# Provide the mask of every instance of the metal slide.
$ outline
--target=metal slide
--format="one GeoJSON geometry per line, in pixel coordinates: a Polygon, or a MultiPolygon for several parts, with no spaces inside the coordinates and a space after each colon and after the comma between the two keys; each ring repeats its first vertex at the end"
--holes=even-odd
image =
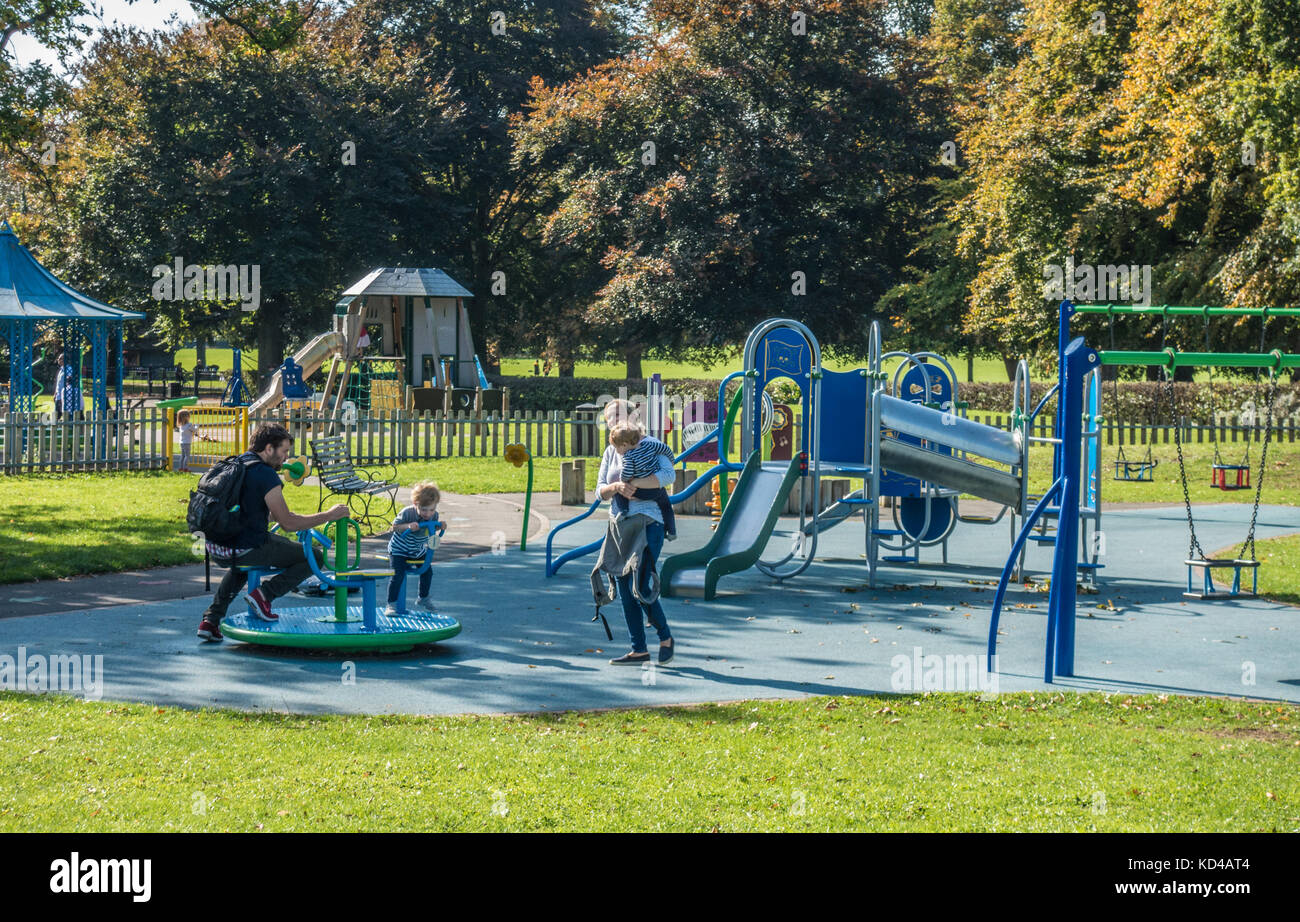
{"type": "Polygon", "coordinates": [[[770,537],[776,521],[800,475],[800,461],[798,457],[783,465],[779,462],[766,466],[759,460],[760,452],[754,451],[745,465],[735,490],[710,541],[701,549],[671,556],[662,563],[661,574],[662,593],[667,596],[697,596],[709,601],[715,598],[717,581],[721,576],[749,569],[758,561],[770,537]]]}
{"type": "Polygon", "coordinates": [[[881,467],[939,486],[957,490],[1019,510],[1023,504],[1023,478],[1027,460],[1027,444],[1020,430],[1009,432],[882,394],[879,399],[881,426],[1017,468],[1018,474],[964,460],[949,454],[931,450],[887,437],[880,440],[881,467]]]}
{"type": "MultiPolygon", "coordinates": [[[[330,331],[314,337],[293,356],[295,363],[302,367],[302,377],[304,381],[319,368],[328,357],[343,347],[343,338],[340,332],[330,331]]],[[[281,374],[277,369],[267,389],[249,408],[250,416],[277,406],[283,401],[281,374]]]]}

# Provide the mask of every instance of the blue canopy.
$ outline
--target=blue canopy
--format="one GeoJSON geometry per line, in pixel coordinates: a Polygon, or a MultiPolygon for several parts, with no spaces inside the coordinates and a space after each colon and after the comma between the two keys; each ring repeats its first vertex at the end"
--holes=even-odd
{"type": "Polygon", "coordinates": [[[116,332],[116,403],[120,409],[122,398],[122,355],[123,321],[145,319],[145,313],[116,309],[67,286],[41,265],[19,241],[8,221],[0,219],[0,337],[8,343],[10,355],[9,413],[31,413],[34,408],[32,369],[33,347],[41,327],[57,326],[67,367],[77,372],[66,377],[57,399],[65,407],[81,407],[81,360],[83,339],[91,343],[91,383],[93,416],[103,418],[108,406],[108,357],[110,333],[116,332]]]}
{"type": "Polygon", "coordinates": [[[0,220],[0,318],[18,318],[34,320],[68,319],[109,320],[144,319],[145,313],[117,309],[78,292],[62,282],[40,264],[20,242],[7,220],[0,220]]]}

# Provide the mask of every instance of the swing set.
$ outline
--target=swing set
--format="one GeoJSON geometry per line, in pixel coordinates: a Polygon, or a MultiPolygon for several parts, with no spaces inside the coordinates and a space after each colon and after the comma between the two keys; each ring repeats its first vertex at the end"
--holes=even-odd
{"type": "MultiPolygon", "coordinates": [[[[1300,367],[1300,355],[1286,355],[1277,350],[1265,352],[1267,323],[1271,316],[1300,316],[1300,309],[1200,307],[1170,307],[1147,308],[1128,305],[1075,305],[1077,313],[1105,313],[1109,316],[1112,347],[1114,343],[1114,318],[1116,314],[1144,314],[1161,316],[1161,351],[1153,352],[1112,350],[1099,353],[1100,365],[1152,367],[1161,368],[1174,429],[1179,475],[1189,532],[1189,548],[1185,564],[1188,570],[1186,598],[1219,599],[1256,595],[1259,562],[1255,550],[1255,534],[1269,444],[1272,436],[1274,403],[1278,391],[1277,372],[1300,367]],[[1182,443],[1183,423],[1177,412],[1173,372],[1178,368],[1207,368],[1209,375],[1212,425],[1217,426],[1218,414],[1213,391],[1215,368],[1251,368],[1268,372],[1268,389],[1264,400],[1265,416],[1249,531],[1238,553],[1231,559],[1208,558],[1196,534],[1182,443]],[[1211,350],[1210,320],[1211,316],[1256,317],[1260,318],[1260,351],[1256,353],[1216,353],[1211,350]],[[1182,352],[1165,346],[1169,316],[1202,316],[1206,351],[1198,353],[1182,352]],[[1213,579],[1214,571],[1232,569],[1230,589],[1216,589],[1213,579]],[[1250,570],[1251,582],[1249,591],[1242,587],[1242,570],[1250,570]]],[[[1217,436],[1211,470],[1211,486],[1223,490],[1247,489],[1251,484],[1251,444],[1258,435],[1253,431],[1247,435],[1245,452],[1240,462],[1233,465],[1222,458],[1217,436]]],[[[1132,461],[1124,458],[1122,447],[1116,460],[1116,479],[1151,481],[1155,464],[1148,444],[1146,460],[1132,461]]],[[[1252,431],[1258,427],[1258,417],[1251,418],[1252,431]]]]}
{"type": "Polygon", "coordinates": [[[1146,314],[1168,317],[1203,316],[1260,317],[1265,325],[1270,317],[1300,317],[1300,308],[1148,307],[1129,305],[1076,305],[1064,299],[1059,312],[1060,373],[1055,445],[1054,481],[1028,513],[1013,544],[995,591],[988,635],[989,662],[996,664],[998,625],[1007,590],[1024,544],[1042,516],[1051,512],[1059,517],[1048,603],[1043,681],[1051,684],[1056,676],[1073,676],[1077,581],[1080,548],[1079,517],[1082,507],[1084,425],[1092,416],[1084,410],[1088,376],[1106,365],[1164,368],[1171,411],[1174,407],[1173,372],[1178,368],[1252,368],[1269,370],[1270,383],[1259,470],[1249,530],[1240,550],[1232,560],[1208,560],[1196,535],[1182,450],[1181,422],[1175,419],[1175,436],[1184,502],[1189,525],[1188,590],[1190,597],[1216,599],[1255,595],[1258,565],[1254,537],[1272,423],[1273,400],[1276,395],[1276,376],[1279,371],[1300,368],[1300,355],[1269,352],[1249,353],[1180,352],[1169,347],[1158,351],[1097,351],[1070,333],[1071,319],[1075,313],[1146,314]],[[1230,590],[1216,592],[1211,573],[1220,567],[1234,570],[1230,590]],[[1241,587],[1242,569],[1251,570],[1253,587],[1247,592],[1241,587]],[[1199,570],[1204,582],[1197,592],[1193,579],[1199,570]]]}

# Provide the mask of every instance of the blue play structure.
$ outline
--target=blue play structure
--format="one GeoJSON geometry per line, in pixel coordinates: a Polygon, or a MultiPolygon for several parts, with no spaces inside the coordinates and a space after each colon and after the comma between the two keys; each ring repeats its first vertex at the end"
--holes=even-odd
{"type": "Polygon", "coordinates": [[[247,406],[253,402],[254,397],[247,387],[243,378],[241,356],[241,349],[234,347],[233,352],[232,371],[221,401],[223,407],[247,406]]]}
{"type": "MultiPolygon", "coordinates": [[[[774,580],[786,580],[805,572],[815,558],[819,533],[861,515],[869,584],[873,586],[881,550],[894,551],[891,561],[916,561],[921,546],[945,543],[957,520],[989,525],[1010,511],[1013,520],[1027,508],[1028,411],[1019,407],[1016,416],[1026,424],[1007,431],[965,419],[955,401],[956,375],[936,354],[882,353],[879,326],[871,325],[867,367],[842,373],[822,369],[819,343],[805,324],[785,318],[760,323],[749,335],[744,350],[744,370],[730,374],[719,388],[719,426],[704,440],[677,458],[680,463],[709,440],[718,440],[719,462],[671,501],[681,501],[724,472],[742,473],[708,546],[666,558],[661,569],[664,594],[715,597],[718,578],[753,566],[774,580]],[[778,378],[789,378],[799,389],[804,426],[792,461],[761,461],[764,387],[778,378]],[[797,486],[799,523],[783,557],[761,560],[779,516],[797,486]],[[723,412],[726,384],[741,377],[739,456],[746,462],[729,462],[726,432],[731,424],[723,412]],[[820,480],[825,476],[861,481],[861,488],[822,510],[820,480]],[[965,492],[1000,505],[998,516],[964,518],[958,514],[957,497],[965,492]],[[881,527],[880,499],[895,498],[893,528],[881,527]],[[884,371],[886,361],[902,361],[892,376],[884,371]]],[[[547,575],[553,575],[564,563],[599,549],[600,540],[552,558],[552,544],[557,533],[590,516],[600,504],[597,500],[585,513],[554,528],[547,541],[547,575]]],[[[1022,390],[1028,395],[1027,375],[1022,390]]]]}

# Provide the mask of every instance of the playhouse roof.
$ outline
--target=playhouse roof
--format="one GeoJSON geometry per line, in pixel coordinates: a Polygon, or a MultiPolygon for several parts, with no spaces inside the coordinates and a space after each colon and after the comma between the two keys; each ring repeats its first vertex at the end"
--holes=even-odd
{"type": "Polygon", "coordinates": [[[442,270],[435,268],[382,268],[374,270],[345,291],[341,297],[348,299],[364,295],[406,295],[418,297],[455,297],[466,298],[473,297],[472,293],[460,285],[442,270]]]}
{"type": "Polygon", "coordinates": [[[8,222],[0,218],[0,318],[19,318],[35,320],[76,318],[94,320],[144,319],[145,314],[114,308],[78,292],[62,282],[40,264],[20,242],[8,222]]]}

